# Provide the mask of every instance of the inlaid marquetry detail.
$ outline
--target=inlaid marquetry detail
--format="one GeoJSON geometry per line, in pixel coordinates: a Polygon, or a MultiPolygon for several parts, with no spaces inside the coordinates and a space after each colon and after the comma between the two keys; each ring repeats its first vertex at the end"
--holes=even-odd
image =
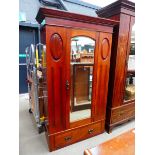
{"type": "Polygon", "coordinates": [[[109,54],[109,48],[110,48],[109,44],[109,40],[106,38],[104,38],[102,42],[102,43],[101,47],[102,45],[101,50],[101,56],[103,60],[107,58],[109,54]]]}

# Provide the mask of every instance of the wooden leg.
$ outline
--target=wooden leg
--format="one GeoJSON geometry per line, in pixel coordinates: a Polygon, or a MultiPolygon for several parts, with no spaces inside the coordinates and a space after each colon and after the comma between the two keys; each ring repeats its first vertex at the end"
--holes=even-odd
{"type": "Polygon", "coordinates": [[[109,128],[108,134],[109,132],[109,134],[112,133],[112,128],[109,128]]]}
{"type": "Polygon", "coordinates": [[[106,130],[109,135],[112,131],[112,127],[111,127],[108,125],[106,125],[106,130]]]}

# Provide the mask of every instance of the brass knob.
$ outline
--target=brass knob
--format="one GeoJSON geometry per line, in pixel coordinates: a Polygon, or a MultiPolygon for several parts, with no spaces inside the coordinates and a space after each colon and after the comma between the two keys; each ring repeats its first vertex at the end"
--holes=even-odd
{"type": "Polygon", "coordinates": [[[89,134],[93,133],[94,129],[89,129],[88,131],[88,135],[89,134]]]}
{"type": "Polygon", "coordinates": [[[66,137],[64,138],[66,142],[71,140],[73,138],[70,136],[68,137],[66,137]]]}
{"type": "Polygon", "coordinates": [[[119,114],[120,116],[123,115],[124,112],[120,112],[119,114]]]}

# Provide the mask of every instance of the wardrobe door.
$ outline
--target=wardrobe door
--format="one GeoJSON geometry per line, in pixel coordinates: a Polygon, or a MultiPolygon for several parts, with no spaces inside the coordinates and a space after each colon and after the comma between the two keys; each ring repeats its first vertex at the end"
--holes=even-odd
{"type": "Polygon", "coordinates": [[[48,100],[48,129],[51,134],[52,131],[52,133],[63,130],[66,128],[67,117],[66,116],[66,106],[67,100],[66,96],[68,89],[66,89],[66,85],[67,77],[66,70],[67,62],[66,55],[67,57],[66,50],[66,43],[67,45],[66,38],[66,28],[60,27],[51,26],[47,26],[46,29],[46,37],[47,51],[46,55],[47,67],[47,80],[48,100]]]}
{"type": "Polygon", "coordinates": [[[69,114],[70,122],[70,128],[71,128],[87,124],[92,122],[93,120],[94,109],[95,103],[95,98],[96,76],[96,70],[97,58],[95,53],[98,53],[98,43],[99,33],[96,33],[95,31],[79,29],[71,29],[68,33],[67,37],[70,42],[70,47],[68,47],[68,48],[70,52],[69,59],[70,57],[70,74],[70,82],[69,80],[70,86],[70,104],[68,109],[70,109],[70,116],[69,114]]]}
{"type": "Polygon", "coordinates": [[[135,31],[134,22],[134,18],[131,18],[130,25],[130,32],[128,44],[130,45],[128,45],[129,47],[127,52],[126,61],[125,71],[125,75],[126,79],[125,77],[124,96],[124,100],[123,104],[127,104],[131,102],[135,102],[135,31]]]}
{"type": "Polygon", "coordinates": [[[96,52],[98,60],[97,63],[97,75],[96,92],[96,99],[95,112],[94,116],[95,115],[94,119],[95,121],[98,120],[105,119],[106,108],[107,100],[108,87],[109,75],[110,62],[111,50],[112,35],[107,33],[100,33],[99,36],[99,49],[97,53],[96,52]]]}

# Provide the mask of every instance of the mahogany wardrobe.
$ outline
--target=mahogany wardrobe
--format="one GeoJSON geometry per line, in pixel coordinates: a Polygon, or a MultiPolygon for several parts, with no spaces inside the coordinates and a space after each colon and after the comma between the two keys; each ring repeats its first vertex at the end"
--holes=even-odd
{"type": "Polygon", "coordinates": [[[135,16],[135,3],[131,2],[127,0],[119,0],[97,11],[98,16],[101,17],[110,19],[117,20],[120,22],[119,24],[114,26],[114,31],[112,41],[112,47],[110,65],[110,70],[108,92],[107,112],[106,117],[106,128],[108,132],[111,132],[112,128],[118,125],[128,121],[134,118],[135,116],[135,69],[134,65],[135,61],[135,32],[134,28],[135,16]]]}
{"type": "Polygon", "coordinates": [[[113,28],[114,25],[118,25],[118,21],[96,17],[92,17],[68,12],[45,8],[40,8],[36,18],[38,23],[42,23],[41,34],[42,43],[46,45],[45,61],[43,67],[44,90],[43,92],[46,97],[44,101],[46,136],[50,152],[52,151],[82,140],[104,132],[105,128],[106,105],[107,101],[108,87],[111,51],[113,28]]]}

